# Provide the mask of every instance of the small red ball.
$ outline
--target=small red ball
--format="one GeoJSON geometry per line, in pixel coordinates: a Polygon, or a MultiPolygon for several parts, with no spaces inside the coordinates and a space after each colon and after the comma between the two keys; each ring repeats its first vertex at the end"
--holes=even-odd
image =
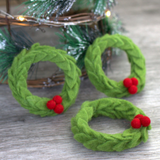
{"type": "Polygon", "coordinates": [[[131,122],[131,126],[136,129],[139,129],[141,127],[141,123],[140,119],[136,118],[134,118],[131,122]]]}
{"type": "Polygon", "coordinates": [[[48,101],[46,105],[48,109],[53,110],[56,106],[56,105],[55,101],[51,100],[49,101],[48,101]]]}
{"type": "Polygon", "coordinates": [[[123,81],[124,86],[127,88],[129,88],[132,84],[132,80],[129,78],[125,78],[123,81]]]}
{"type": "Polygon", "coordinates": [[[134,85],[132,85],[132,86],[128,88],[128,92],[131,94],[136,94],[138,90],[138,88],[134,85]]]}
{"type": "Polygon", "coordinates": [[[145,116],[143,116],[140,120],[143,127],[146,127],[150,125],[151,121],[149,117],[145,116]]]}
{"type": "Polygon", "coordinates": [[[141,114],[136,115],[134,118],[139,118],[140,119],[144,116],[141,114]]]}
{"type": "Polygon", "coordinates": [[[137,79],[133,77],[132,79],[131,77],[132,83],[133,85],[137,86],[138,84],[138,79],[137,79]]]}
{"type": "Polygon", "coordinates": [[[62,97],[58,95],[57,95],[53,97],[53,100],[58,104],[62,103],[62,97]]]}
{"type": "Polygon", "coordinates": [[[57,104],[54,110],[55,113],[60,114],[64,111],[64,109],[63,105],[59,104],[57,104]]]}

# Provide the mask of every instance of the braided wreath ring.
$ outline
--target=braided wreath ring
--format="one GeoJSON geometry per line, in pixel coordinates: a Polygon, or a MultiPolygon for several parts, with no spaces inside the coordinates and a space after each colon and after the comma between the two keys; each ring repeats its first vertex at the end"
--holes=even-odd
{"type": "Polygon", "coordinates": [[[31,65],[31,64],[36,63],[40,61],[48,61],[56,63],[58,67],[62,69],[64,71],[65,77],[65,82],[62,91],[60,95],[63,99],[63,100],[62,104],[64,108],[64,112],[74,103],[78,93],[80,84],[80,80],[79,76],[81,75],[81,72],[77,66],[76,67],[75,60],[71,56],[67,55],[65,51],[48,46],[41,46],[37,43],[33,45],[32,45],[31,49],[27,51],[26,49],[23,49],[21,53],[15,58],[11,67],[8,72],[8,78],[9,76],[8,82],[11,89],[14,97],[21,105],[23,107],[27,109],[32,113],[36,115],[39,115],[43,117],[46,116],[55,116],[56,114],[53,110],[49,110],[46,106],[46,103],[51,99],[45,98],[41,98],[37,96],[32,95],[30,91],[27,88],[27,84],[26,80],[28,75],[28,71],[31,65]]]}
{"type": "Polygon", "coordinates": [[[81,143],[87,148],[96,151],[121,151],[126,149],[135,147],[141,143],[141,141],[146,142],[148,138],[148,130],[152,129],[150,124],[148,127],[143,127],[143,126],[139,129],[130,128],[126,130],[122,133],[112,134],[107,134],[95,131],[89,127],[88,122],[93,118],[91,117],[105,116],[109,117],[113,119],[126,119],[130,121],[134,118],[135,115],[140,114],[145,115],[143,111],[135,106],[131,103],[125,100],[123,100],[112,98],[104,98],[99,100],[91,101],[87,101],[83,103],[80,110],[76,116],[72,118],[71,123],[71,129],[74,135],[74,137],[77,141],[81,143]]]}
{"type": "Polygon", "coordinates": [[[119,48],[123,50],[127,53],[128,59],[131,64],[131,73],[129,77],[134,77],[138,79],[139,83],[137,87],[139,92],[142,90],[145,84],[145,78],[146,72],[145,63],[145,59],[139,48],[127,37],[120,35],[117,34],[113,35],[109,35],[107,34],[102,37],[96,39],[92,45],[90,45],[86,53],[85,60],[85,65],[89,78],[92,83],[96,88],[98,90],[102,92],[111,97],[122,97],[131,95],[128,91],[128,89],[124,87],[123,82],[124,81],[117,82],[108,78],[105,74],[102,69],[101,55],[105,50],[106,48],[110,47],[114,47],[119,48]]]}

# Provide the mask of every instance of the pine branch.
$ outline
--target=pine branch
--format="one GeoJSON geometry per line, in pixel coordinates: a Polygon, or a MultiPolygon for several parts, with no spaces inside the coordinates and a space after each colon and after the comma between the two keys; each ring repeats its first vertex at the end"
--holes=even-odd
{"type": "MultiPolygon", "coordinates": [[[[62,34],[58,34],[61,43],[63,43],[59,46],[61,47],[65,50],[66,50],[68,54],[75,58],[77,62],[77,65],[81,70],[84,66],[84,60],[85,54],[89,46],[90,45],[91,45],[96,38],[101,36],[107,33],[110,34],[116,33],[120,33],[121,29],[121,21],[118,19],[115,20],[115,16],[114,19],[109,19],[106,17],[100,21],[99,22],[99,26],[95,27],[95,29],[92,28],[88,26],[69,26],[64,29],[61,30],[62,34]],[[120,26],[119,27],[119,28],[116,27],[120,26]],[[102,30],[101,28],[102,26],[102,30]]],[[[106,62],[107,62],[105,53],[102,55],[104,70],[106,67],[106,62]]]]}
{"type": "Polygon", "coordinates": [[[55,12],[56,14],[56,18],[57,18],[61,15],[69,11],[72,7],[73,5],[73,10],[76,11],[86,9],[90,11],[93,9],[94,9],[94,13],[98,15],[103,15],[105,11],[107,8],[111,8],[114,4],[115,6],[115,0],[28,0],[25,2],[22,3],[27,6],[28,9],[22,14],[26,15],[25,14],[36,17],[40,18],[41,17],[45,17],[49,16],[50,18],[55,12]]]}
{"type": "Polygon", "coordinates": [[[64,14],[64,13],[69,11],[73,5],[76,0],[29,0],[25,2],[22,3],[28,7],[28,9],[22,14],[33,15],[34,17],[38,17],[38,18],[42,16],[43,18],[43,16],[47,17],[47,16],[51,17],[55,12],[56,14],[56,18],[60,15],[64,14]]]}
{"type": "Polygon", "coordinates": [[[3,80],[3,82],[7,80],[8,76],[8,70],[11,66],[15,56],[16,56],[20,53],[22,49],[26,48],[30,48],[33,43],[31,39],[29,37],[24,31],[20,31],[16,32],[13,30],[11,30],[11,32],[12,38],[6,28],[5,31],[0,30],[0,81],[3,80]]]}
{"type": "Polygon", "coordinates": [[[112,6],[116,4],[115,0],[95,0],[95,4],[94,13],[98,15],[103,15],[104,13],[107,8],[110,9],[112,7],[114,7],[112,6]]]}
{"type": "Polygon", "coordinates": [[[60,42],[64,43],[62,45],[64,50],[68,51],[68,54],[72,56],[76,59],[77,63],[77,65],[81,70],[84,66],[84,59],[86,51],[89,45],[93,43],[93,42],[96,38],[97,37],[101,35],[100,31],[97,28],[97,30],[90,28],[87,26],[70,26],[65,29],[67,30],[62,30],[62,32],[64,35],[65,36],[59,35],[60,41],[60,42]]]}

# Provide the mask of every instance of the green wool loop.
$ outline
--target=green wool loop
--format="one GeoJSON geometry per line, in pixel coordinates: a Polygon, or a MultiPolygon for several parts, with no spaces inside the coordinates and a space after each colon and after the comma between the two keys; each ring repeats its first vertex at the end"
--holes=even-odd
{"type": "Polygon", "coordinates": [[[102,68],[101,56],[105,49],[109,47],[114,47],[119,48],[123,50],[127,53],[128,59],[131,65],[131,72],[130,76],[127,77],[131,78],[134,77],[138,79],[139,83],[137,87],[139,92],[144,88],[145,82],[146,69],[145,66],[145,59],[139,48],[132,42],[132,40],[125,36],[116,34],[114,35],[110,35],[106,34],[106,35],[96,39],[92,45],[90,45],[86,53],[85,60],[85,67],[90,80],[92,83],[96,88],[98,90],[111,97],[118,97],[120,98],[126,96],[130,96],[130,93],[129,93],[127,88],[123,86],[123,81],[117,82],[108,78],[103,71],[102,68]]]}
{"type": "Polygon", "coordinates": [[[31,48],[30,50],[24,49],[21,52],[17,57],[15,57],[12,65],[8,72],[8,76],[9,78],[8,80],[9,86],[15,99],[21,104],[21,106],[27,109],[32,113],[36,115],[39,115],[43,117],[46,116],[53,116],[57,115],[53,110],[49,110],[46,105],[47,102],[52,99],[46,98],[41,98],[37,96],[31,94],[31,93],[27,88],[27,82],[26,80],[28,75],[28,71],[31,65],[31,64],[36,63],[40,61],[49,61],[55,63],[60,68],[64,71],[65,78],[65,82],[62,91],[60,95],[63,99],[63,100],[62,104],[64,108],[64,112],[75,102],[78,92],[79,92],[80,80],[79,76],[81,75],[81,72],[77,66],[76,66],[74,58],[66,54],[66,51],[65,51],[48,46],[41,46],[37,43],[35,43],[31,48]]]}
{"type": "Polygon", "coordinates": [[[91,101],[87,101],[83,103],[80,110],[76,116],[72,118],[71,123],[71,129],[74,135],[74,137],[77,141],[81,143],[87,148],[96,151],[121,151],[130,148],[132,148],[138,145],[142,142],[146,142],[148,138],[148,130],[152,129],[150,124],[148,127],[142,127],[139,129],[130,128],[126,130],[122,133],[112,134],[107,134],[99,132],[94,130],[89,127],[88,122],[93,118],[91,117],[105,116],[109,117],[113,119],[126,119],[130,121],[132,121],[135,116],[136,115],[141,114],[145,116],[144,112],[140,109],[135,106],[131,103],[125,100],[118,99],[112,98],[104,98],[99,100],[91,101]]]}

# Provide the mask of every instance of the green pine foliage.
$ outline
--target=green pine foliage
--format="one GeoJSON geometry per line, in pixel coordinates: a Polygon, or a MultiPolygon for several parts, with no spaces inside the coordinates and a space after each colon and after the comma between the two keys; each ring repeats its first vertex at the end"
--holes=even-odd
{"type": "Polygon", "coordinates": [[[31,39],[26,35],[24,31],[20,31],[16,32],[13,30],[11,32],[11,36],[10,34],[7,30],[6,28],[4,31],[0,30],[0,81],[3,80],[3,82],[7,80],[8,78],[8,70],[11,66],[15,56],[16,56],[20,53],[22,49],[26,48],[30,48],[33,43],[31,39]]]}
{"type": "Polygon", "coordinates": [[[68,54],[75,58],[77,62],[77,65],[81,70],[84,66],[84,59],[86,52],[88,48],[93,42],[96,38],[101,36],[105,33],[110,33],[111,31],[111,26],[109,25],[108,18],[104,18],[102,21],[103,25],[103,30],[101,29],[96,28],[92,28],[88,26],[69,26],[66,28],[61,30],[63,36],[60,34],[58,34],[59,36],[62,48],[67,51],[68,54]]]}
{"type": "Polygon", "coordinates": [[[60,15],[64,14],[64,13],[69,11],[73,4],[74,4],[75,0],[28,0],[22,4],[26,5],[28,9],[22,14],[26,15],[24,14],[32,15],[36,17],[42,17],[40,16],[44,17],[43,16],[47,17],[47,16],[51,17],[54,13],[56,13],[56,17],[58,17],[60,15]]]}
{"type": "Polygon", "coordinates": [[[103,15],[105,11],[107,8],[108,7],[109,8],[116,4],[115,1],[116,0],[95,0],[95,3],[94,7],[95,5],[94,9],[94,13],[98,15],[103,15]]]}
{"type": "Polygon", "coordinates": [[[96,38],[96,37],[100,36],[100,32],[93,29],[89,28],[86,26],[69,26],[66,28],[66,32],[65,30],[62,30],[62,31],[64,35],[60,37],[60,42],[64,43],[63,44],[63,49],[67,51],[69,55],[73,56],[76,60],[77,62],[77,66],[81,69],[83,68],[84,64],[84,59],[85,53],[89,45],[93,43],[93,42],[96,38]]]}
{"type": "Polygon", "coordinates": [[[56,14],[56,18],[60,15],[61,15],[67,12],[72,8],[74,11],[85,10],[87,9],[89,12],[94,11],[94,13],[99,15],[103,15],[105,10],[108,8],[109,8],[114,5],[115,5],[115,0],[28,0],[25,2],[23,2],[24,6],[25,4],[27,8],[26,11],[22,14],[32,15],[39,18],[41,17],[45,17],[49,16],[50,18],[55,12],[56,14]]]}

